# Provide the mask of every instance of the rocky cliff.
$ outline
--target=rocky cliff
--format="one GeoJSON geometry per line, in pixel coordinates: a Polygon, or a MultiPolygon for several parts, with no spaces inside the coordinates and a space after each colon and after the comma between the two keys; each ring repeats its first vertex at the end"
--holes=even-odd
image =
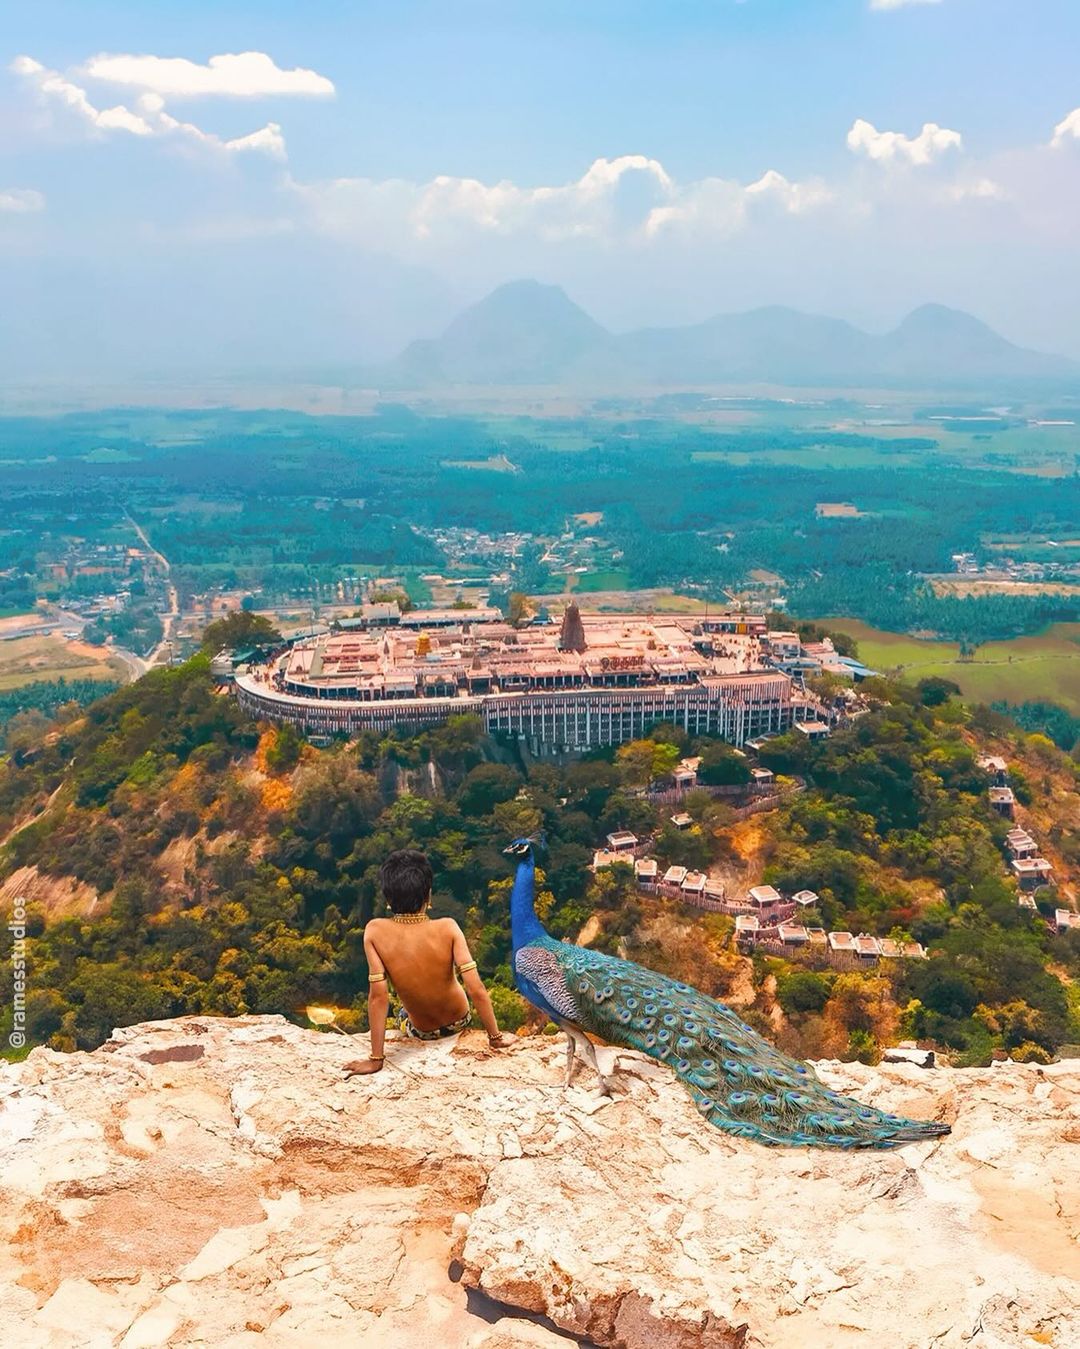
{"type": "Polygon", "coordinates": [[[951,1137],[894,1153],[853,1155],[768,1150],[709,1131],[667,1071],[631,1053],[617,1055],[618,1099],[599,1100],[587,1073],[564,1095],[561,1044],[531,1038],[495,1055],[480,1036],[432,1045],[391,1043],[382,1075],[344,1080],[340,1068],[358,1049],[342,1037],[304,1032],[276,1017],[153,1022],[119,1031],[98,1053],[65,1056],[41,1049],[0,1075],[0,1311],[4,1346],[376,1346],[380,1349],[501,1349],[581,1343],[641,1349],[735,1349],[742,1346],[1069,1346],[1080,1342],[1080,1063],[961,1071],[820,1064],[823,1079],[883,1109],[953,1122],[951,1137]]]}

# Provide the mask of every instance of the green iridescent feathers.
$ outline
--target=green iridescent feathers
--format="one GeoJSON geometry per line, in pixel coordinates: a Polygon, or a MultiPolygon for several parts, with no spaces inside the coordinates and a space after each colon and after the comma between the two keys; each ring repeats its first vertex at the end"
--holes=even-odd
{"type": "Polygon", "coordinates": [[[545,949],[549,979],[559,978],[563,986],[543,990],[554,1004],[575,1006],[574,1023],[608,1042],[638,1050],[668,1065],[688,1089],[704,1119],[727,1132],[767,1144],[807,1145],[845,1149],[882,1149],[939,1137],[950,1131],[945,1123],[913,1121],[887,1114],[827,1089],[807,1066],[781,1053],[725,1006],[687,986],[627,961],[560,942],[546,936],[528,945],[545,949]]]}

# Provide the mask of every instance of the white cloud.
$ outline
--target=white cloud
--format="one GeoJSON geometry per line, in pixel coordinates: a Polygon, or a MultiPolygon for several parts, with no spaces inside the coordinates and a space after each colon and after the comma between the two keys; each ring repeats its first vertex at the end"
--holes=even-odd
{"type": "Polygon", "coordinates": [[[619,241],[642,244],[677,228],[710,235],[727,235],[746,227],[753,212],[770,209],[786,215],[800,215],[831,199],[831,194],[821,181],[794,183],[772,170],[750,185],[714,177],[678,184],[658,161],[639,154],[597,159],[580,178],[564,184],[525,187],[508,180],[488,184],[476,179],[440,175],[423,184],[398,180],[344,179],[309,184],[289,182],[317,229],[375,247],[420,249],[448,242],[462,244],[465,237],[530,238],[547,244],[587,239],[609,244],[619,241]]]}
{"type": "Polygon", "coordinates": [[[917,4],[934,4],[941,3],[941,0],[870,0],[869,8],[874,11],[890,11],[917,4]]]}
{"type": "Polygon", "coordinates": [[[0,189],[0,213],[23,214],[39,212],[45,209],[46,201],[44,195],[35,189],[8,188],[10,189],[0,189]]]}
{"type": "Polygon", "coordinates": [[[91,102],[85,90],[57,72],[50,70],[29,56],[19,56],[12,64],[12,70],[33,82],[45,98],[59,101],[85,122],[100,132],[121,131],[142,137],[173,136],[225,153],[258,151],[279,159],[285,159],[285,142],[279,124],[270,123],[256,131],[237,138],[227,139],[175,118],[166,111],[163,96],[153,92],[145,94],[138,100],[135,111],[122,105],[100,110],[91,102]]]}
{"type": "Polygon", "coordinates": [[[279,68],[271,57],[262,52],[251,51],[242,53],[215,55],[204,66],[183,58],[165,58],[153,55],[101,54],[90,59],[84,68],[87,77],[109,83],[174,97],[221,96],[243,98],[278,96],[327,97],[336,93],[332,81],[312,70],[298,67],[288,70],[279,68]]]}
{"type": "Polygon", "coordinates": [[[800,215],[833,200],[833,194],[820,179],[794,183],[775,170],[768,170],[761,178],[745,186],[737,181],[713,177],[695,181],[675,190],[672,203],[654,208],[645,223],[644,233],[651,238],[673,229],[682,229],[697,233],[729,235],[745,228],[754,209],[771,205],[783,214],[800,215]]]}
{"type": "Polygon", "coordinates": [[[272,122],[254,132],[237,138],[227,139],[203,130],[194,124],[176,119],[165,110],[163,98],[156,94],[146,94],[139,100],[138,107],[160,134],[174,134],[211,149],[228,153],[261,152],[281,160],[286,159],[286,146],[280,125],[272,122]]]}
{"type": "Polygon", "coordinates": [[[1055,128],[1051,142],[1051,146],[1055,148],[1062,148],[1068,139],[1080,140],[1080,108],[1077,108],[1067,115],[1055,128]]]}
{"type": "Polygon", "coordinates": [[[45,97],[58,100],[91,125],[101,130],[122,130],[136,135],[145,136],[152,134],[151,128],[143,119],[121,105],[102,110],[91,104],[85,90],[28,56],[18,56],[12,64],[12,71],[31,80],[45,97]]]}
{"type": "Polygon", "coordinates": [[[851,151],[881,163],[904,162],[914,166],[926,166],[952,149],[962,149],[963,140],[959,132],[941,127],[935,123],[926,123],[917,137],[908,137],[898,132],[880,131],[869,121],[857,119],[848,133],[847,144],[851,151]]]}

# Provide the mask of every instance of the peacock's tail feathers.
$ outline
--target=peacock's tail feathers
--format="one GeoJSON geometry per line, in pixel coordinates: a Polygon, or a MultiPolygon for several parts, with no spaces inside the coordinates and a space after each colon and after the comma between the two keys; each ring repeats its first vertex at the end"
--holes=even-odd
{"type": "Polygon", "coordinates": [[[668,1065],[686,1086],[703,1118],[727,1132],[768,1144],[808,1145],[843,1149],[886,1148],[947,1135],[949,1126],[935,1121],[913,1121],[879,1111],[828,1089],[807,1066],[780,1052],[722,1003],[638,965],[546,937],[522,949],[531,973],[542,972],[540,986],[551,1004],[571,1013],[568,1019],[611,1043],[636,1049],[668,1065]]]}

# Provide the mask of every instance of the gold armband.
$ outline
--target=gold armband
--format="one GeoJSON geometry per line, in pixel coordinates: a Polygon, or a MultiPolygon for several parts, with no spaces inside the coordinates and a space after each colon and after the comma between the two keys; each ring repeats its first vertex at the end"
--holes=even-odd
{"type": "Polygon", "coordinates": [[[477,961],[474,960],[463,965],[457,967],[458,973],[462,975],[477,968],[477,961]]]}
{"type": "Polygon", "coordinates": [[[379,982],[384,982],[387,980],[387,976],[385,972],[378,974],[369,974],[368,979],[369,984],[373,984],[379,982]]]}

